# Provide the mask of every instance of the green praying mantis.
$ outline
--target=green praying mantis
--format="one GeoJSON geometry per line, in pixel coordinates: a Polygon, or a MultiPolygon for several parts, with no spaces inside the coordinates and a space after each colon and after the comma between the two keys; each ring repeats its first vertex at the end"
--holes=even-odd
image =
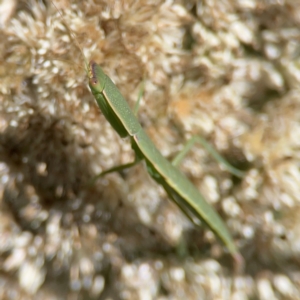
{"type": "MultiPolygon", "coordinates": [[[[98,105],[104,116],[121,138],[129,137],[131,142],[132,149],[135,151],[136,157],[134,162],[123,166],[127,168],[142,160],[145,161],[149,175],[159,184],[163,187],[168,195],[188,217],[190,219],[197,224],[197,220],[201,219],[224,243],[233,257],[240,262],[240,255],[223,221],[215,211],[205,200],[193,184],[174,166],[166,159],[161,154],[143,129],[126,101],[118,89],[109,77],[105,74],[100,66],[92,60],[88,66],[89,87],[96,100],[98,105]]],[[[102,173],[102,175],[121,168],[117,167],[102,173]]]]}
{"type": "MultiPolygon", "coordinates": [[[[170,199],[174,201],[177,205],[194,224],[199,225],[199,219],[206,224],[226,246],[238,265],[241,265],[243,260],[241,255],[236,247],[232,238],[225,224],[215,210],[206,201],[194,185],[188,179],[188,178],[175,167],[175,163],[171,163],[165,158],[161,154],[141,126],[138,120],[125,99],[111,79],[105,74],[100,66],[95,61],[90,61],[87,67],[90,89],[95,98],[98,105],[104,116],[121,138],[129,137],[136,156],[134,162],[121,166],[115,167],[101,173],[97,178],[114,171],[119,171],[122,169],[128,168],[143,160],[145,161],[148,173],[155,181],[163,187],[170,199]]],[[[241,176],[242,172],[231,167],[216,152],[212,151],[213,155],[220,161],[226,165],[235,175],[241,176]]],[[[206,145],[206,148],[210,147],[206,145]]]]}

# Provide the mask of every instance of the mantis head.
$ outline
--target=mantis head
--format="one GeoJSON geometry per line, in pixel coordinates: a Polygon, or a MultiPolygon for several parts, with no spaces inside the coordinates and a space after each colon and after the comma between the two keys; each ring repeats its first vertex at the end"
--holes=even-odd
{"type": "Polygon", "coordinates": [[[96,62],[92,61],[90,61],[88,66],[88,70],[89,84],[91,90],[94,95],[97,94],[102,93],[104,89],[106,76],[102,69],[96,62]]]}

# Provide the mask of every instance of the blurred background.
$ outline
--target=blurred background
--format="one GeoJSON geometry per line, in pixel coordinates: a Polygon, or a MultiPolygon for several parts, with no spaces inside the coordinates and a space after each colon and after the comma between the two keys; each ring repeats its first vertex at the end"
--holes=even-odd
{"type": "Polygon", "coordinates": [[[0,8],[0,299],[202,299],[300,299],[300,273],[299,269],[300,247],[300,96],[300,1],[296,0],[177,0],[143,0],[29,1],[1,0],[0,8]],[[99,63],[116,84],[132,108],[144,83],[144,90],[138,115],[140,122],[164,156],[171,160],[193,134],[203,136],[231,164],[245,173],[243,179],[232,175],[200,145],[195,145],[179,167],[216,210],[225,222],[245,260],[245,267],[240,274],[235,273],[233,261],[227,250],[208,228],[194,226],[168,198],[163,189],[150,178],[144,165],[140,164],[122,173],[112,173],[90,184],[92,178],[105,169],[132,161],[134,157],[129,141],[121,139],[101,114],[88,87],[86,63],[92,59],[99,63]]]}

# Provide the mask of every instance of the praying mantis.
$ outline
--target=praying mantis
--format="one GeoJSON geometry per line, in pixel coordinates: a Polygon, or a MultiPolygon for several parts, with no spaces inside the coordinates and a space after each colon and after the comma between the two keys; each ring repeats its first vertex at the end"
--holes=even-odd
{"type": "MultiPolygon", "coordinates": [[[[168,195],[178,206],[196,225],[199,218],[220,238],[227,247],[229,251],[236,261],[240,261],[241,257],[224,223],[214,209],[210,206],[192,183],[160,153],[141,126],[128,104],[118,89],[112,81],[103,71],[99,65],[92,60],[88,66],[89,87],[96,100],[98,105],[104,116],[121,138],[129,137],[131,142],[132,149],[135,151],[136,157],[134,162],[123,166],[127,168],[142,160],[145,161],[148,173],[156,182],[162,186],[168,195]]],[[[121,169],[118,167],[102,173],[102,174],[121,169]]]]}
{"type": "MultiPolygon", "coordinates": [[[[134,150],[136,157],[133,162],[123,166],[115,167],[101,173],[97,178],[111,172],[128,168],[143,160],[145,161],[146,167],[149,174],[157,183],[163,187],[170,199],[174,201],[177,205],[194,224],[199,225],[199,220],[206,224],[225,245],[235,261],[239,264],[243,261],[242,257],[235,245],[233,240],[225,224],[212,206],[209,205],[194,185],[189,181],[187,177],[176,168],[174,164],[170,163],[159,151],[143,129],[135,115],[121,93],[111,79],[105,74],[100,66],[95,61],[90,61],[87,65],[87,71],[90,89],[99,107],[106,119],[121,138],[129,137],[132,149],[134,150]]],[[[241,175],[237,169],[236,174],[241,175]]]]}

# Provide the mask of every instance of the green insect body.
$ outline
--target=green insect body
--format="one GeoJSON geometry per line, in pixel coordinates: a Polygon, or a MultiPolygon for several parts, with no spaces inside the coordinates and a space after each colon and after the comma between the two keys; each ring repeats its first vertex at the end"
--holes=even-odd
{"type": "Polygon", "coordinates": [[[230,252],[236,260],[241,260],[240,255],[225,224],[216,212],[205,200],[193,184],[176,168],[167,160],[162,156],[141,126],[123,96],[112,81],[95,62],[91,61],[89,65],[89,86],[102,112],[111,125],[118,133],[123,138],[129,136],[131,140],[132,147],[136,154],[138,160],[145,160],[149,174],[157,183],[161,184],[169,196],[192,221],[197,224],[197,220],[201,219],[224,243],[230,252]]]}

